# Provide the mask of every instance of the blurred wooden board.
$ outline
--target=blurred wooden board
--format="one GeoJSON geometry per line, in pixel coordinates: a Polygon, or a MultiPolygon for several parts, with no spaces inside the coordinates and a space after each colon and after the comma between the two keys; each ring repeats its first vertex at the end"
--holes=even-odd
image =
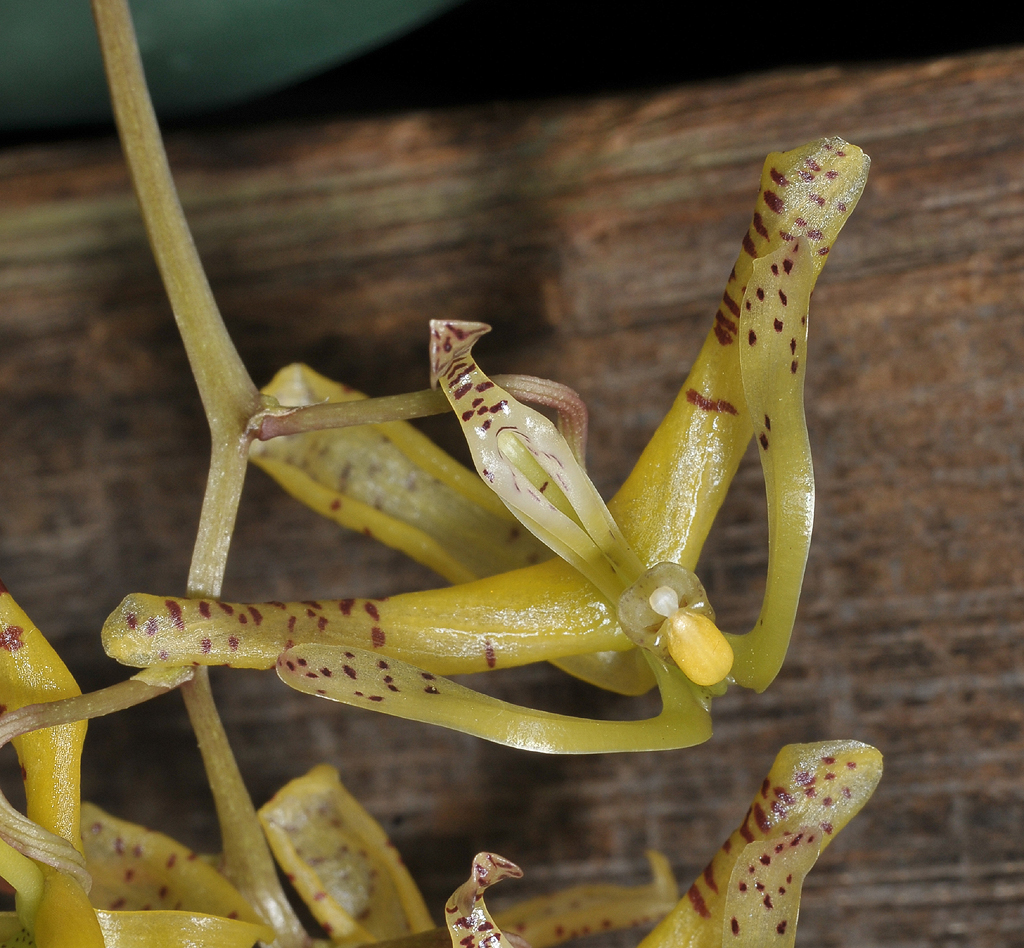
{"type": "MultiPolygon", "coordinates": [[[[585,880],[639,881],[646,846],[666,851],[685,887],[737,822],[782,743],[841,736],[872,742],[886,754],[886,775],[875,798],[808,878],[801,923],[801,945],[1024,945],[1024,549],[1024,50],[1011,50],[915,65],[780,73],[638,95],[173,136],[168,146],[189,216],[229,326],[258,384],[295,359],[377,395],[426,385],[426,319],[442,316],[487,320],[497,328],[479,350],[489,369],[552,376],[578,388],[592,409],[591,471],[605,493],[621,482],[679,386],[704,334],[747,224],[764,154],[831,133],[860,144],[874,159],[866,196],[835,247],[814,298],[807,393],[819,493],[815,539],[794,646],[781,677],[763,696],[734,692],[715,703],[716,736],[702,748],[658,755],[551,759],[514,752],[429,728],[306,700],[265,674],[223,671],[214,682],[242,766],[258,804],[286,780],[327,759],[394,836],[435,911],[465,875],[473,852],[488,847],[523,864],[528,876],[500,896],[522,897],[585,880]]],[[[125,676],[99,650],[98,626],[127,591],[182,593],[205,475],[208,434],[130,194],[116,141],[105,139],[0,151],[0,575],[90,689],[125,676]]],[[[244,500],[224,596],[255,599],[382,594],[437,583],[428,572],[306,513],[254,470],[244,500]]],[[[92,724],[86,751],[85,792],[98,803],[206,850],[217,846],[213,811],[178,697],[92,724]]],[[[759,468],[748,457],[699,567],[726,628],[741,630],[756,616],[766,563],[766,531],[759,468]]],[[[576,713],[626,716],[650,705],[599,694],[544,667],[500,675],[491,686],[500,695],[576,713]]],[[[451,426],[429,425],[446,445],[458,445],[451,426]]],[[[633,945],[631,933],[602,943],[633,945]]]]}

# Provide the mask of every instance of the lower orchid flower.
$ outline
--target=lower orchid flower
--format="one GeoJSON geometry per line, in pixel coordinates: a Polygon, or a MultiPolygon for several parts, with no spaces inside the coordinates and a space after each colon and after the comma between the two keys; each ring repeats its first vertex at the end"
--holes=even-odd
{"type": "MultiPolygon", "coordinates": [[[[558,558],[452,587],[383,598],[245,604],[133,594],[127,597],[103,626],[104,646],[113,658],[138,667],[195,663],[271,668],[297,689],[354,705],[450,727],[514,746],[549,752],[596,752],[684,747],[710,737],[709,702],[732,682],[761,692],[775,678],[789,646],[809,545],[815,492],[803,408],[808,300],[834,240],[862,193],[870,161],[859,148],[833,137],[767,157],[753,218],[706,342],[677,399],[619,493],[605,506],[561,433],[481,372],[469,352],[483,324],[439,323],[432,330],[432,366],[463,427],[481,478],[522,524],[556,554],[558,558]],[[752,434],[758,444],[768,497],[769,568],[761,615],[744,636],[721,632],[694,569],[705,538],[752,434]],[[486,697],[440,677],[543,660],[594,684],[625,694],[640,694],[658,684],[662,713],[645,721],[609,722],[546,714],[486,697]]],[[[278,478],[307,485],[294,493],[312,498],[309,452],[275,453],[278,478]]],[[[468,559],[452,536],[447,560],[468,559]]],[[[321,455],[338,442],[320,432],[321,455]]]]}

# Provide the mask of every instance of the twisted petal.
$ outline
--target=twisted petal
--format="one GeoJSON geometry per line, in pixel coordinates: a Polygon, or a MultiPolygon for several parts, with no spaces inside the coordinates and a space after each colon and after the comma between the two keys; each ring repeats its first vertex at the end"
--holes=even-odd
{"type": "Polygon", "coordinates": [[[488,851],[475,855],[469,878],[449,899],[445,907],[445,921],[449,930],[453,948],[499,948],[504,941],[518,948],[524,943],[507,937],[495,923],[484,902],[483,893],[490,886],[504,879],[522,877],[522,870],[509,860],[488,851]]]}

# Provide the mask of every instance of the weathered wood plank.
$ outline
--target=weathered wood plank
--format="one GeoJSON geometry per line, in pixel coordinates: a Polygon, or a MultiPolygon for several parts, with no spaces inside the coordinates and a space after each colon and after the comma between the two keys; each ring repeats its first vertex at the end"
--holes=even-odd
{"type": "MultiPolygon", "coordinates": [[[[392,832],[436,908],[460,880],[474,851],[492,847],[528,868],[520,894],[593,878],[636,879],[647,845],[665,850],[684,877],[695,874],[739,818],[779,744],[841,735],[871,741],[887,754],[887,773],[874,801],[809,878],[801,928],[802,945],[1024,945],[1024,710],[1024,461],[1024,381],[1024,50],[905,66],[774,74],[642,95],[176,136],[168,143],[191,223],[229,325],[258,382],[296,358],[375,394],[426,384],[425,320],[443,315],[488,320],[497,330],[479,348],[489,367],[552,376],[578,387],[592,408],[591,471],[606,492],[619,484],[677,389],[703,335],[743,233],[764,154],[825,134],[842,134],[874,157],[867,194],[837,245],[815,296],[807,400],[819,491],[816,537],[794,649],[778,682],[762,696],[733,693],[716,703],[716,735],[706,747],[666,755],[552,760],[518,754],[431,729],[309,702],[261,674],[224,671],[215,682],[243,769],[260,802],[285,780],[326,758],[392,832]]],[[[0,382],[7,406],[0,432],[0,574],[90,688],[123,675],[98,653],[97,628],[125,591],[182,592],[205,473],[206,430],[113,140],[103,139],[0,152],[0,382]]],[[[385,593],[435,582],[423,569],[313,519],[255,471],[245,497],[225,596],[271,598],[385,593]]],[[[97,802],[205,848],[216,846],[212,811],[180,703],[174,697],[91,727],[85,787],[97,802]]],[[[767,555],[760,476],[753,458],[744,464],[700,569],[725,625],[740,629],[756,615],[767,555]]],[[[539,667],[495,679],[500,694],[582,713],[630,713],[636,703],[599,695],[539,667]]],[[[430,425],[448,445],[457,443],[452,428],[430,425]]]]}

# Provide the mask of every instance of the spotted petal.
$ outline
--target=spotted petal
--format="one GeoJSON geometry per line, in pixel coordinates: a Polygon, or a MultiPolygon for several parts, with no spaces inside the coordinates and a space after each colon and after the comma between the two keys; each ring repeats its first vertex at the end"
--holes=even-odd
{"type": "Polygon", "coordinates": [[[434,724],[510,746],[545,753],[598,753],[680,748],[707,740],[711,732],[710,716],[688,680],[679,670],[647,654],[662,694],[663,711],[653,719],[626,721],[592,720],[530,709],[487,696],[404,662],[361,649],[322,645],[305,645],[285,650],[278,660],[277,673],[285,683],[301,692],[407,719],[434,724]]]}
{"type": "Polygon", "coordinates": [[[93,884],[89,899],[97,909],[113,911],[179,911],[241,919],[256,924],[261,924],[260,918],[236,888],[214,868],[195,853],[166,835],[117,818],[88,802],[83,804],[83,840],[93,884]]]}
{"type": "Polygon", "coordinates": [[[519,521],[546,545],[578,570],[614,602],[644,569],[628,544],[597,491],[558,429],[545,416],[526,406],[484,374],[472,357],[473,344],[491,328],[483,323],[434,320],[430,325],[431,382],[440,384],[462,426],[478,473],[519,521]]]}
{"type": "Polygon", "coordinates": [[[284,786],[258,813],[275,857],[314,916],[335,943],[358,944],[404,937],[434,927],[421,894],[382,828],[342,785],[336,769],[323,764],[284,786]]]}
{"type": "MultiPolygon", "coordinates": [[[[465,582],[546,559],[549,553],[514,520],[479,479],[407,422],[400,421],[310,432],[253,443],[249,458],[297,499],[346,528],[365,533],[400,550],[454,582],[465,582]]],[[[281,370],[263,391],[286,406],[363,400],[366,396],[296,363],[281,370]]]]}
{"type": "Polygon", "coordinates": [[[517,865],[493,853],[483,852],[475,855],[469,878],[449,899],[445,907],[445,919],[451,938],[452,948],[501,948],[503,941],[508,943],[514,948],[520,948],[525,944],[520,939],[506,937],[489,913],[483,898],[484,891],[495,883],[507,878],[520,878],[523,872],[517,865]]]}
{"type": "Polygon", "coordinates": [[[785,945],[795,932],[800,884],[819,854],[870,798],[882,774],[882,755],[874,748],[855,741],[835,741],[787,746],[781,750],[743,820],[674,909],[640,944],[639,948],[720,948],[724,944],[745,948],[774,944],[785,945]],[[760,938],[767,931],[771,938],[760,938]]]}

